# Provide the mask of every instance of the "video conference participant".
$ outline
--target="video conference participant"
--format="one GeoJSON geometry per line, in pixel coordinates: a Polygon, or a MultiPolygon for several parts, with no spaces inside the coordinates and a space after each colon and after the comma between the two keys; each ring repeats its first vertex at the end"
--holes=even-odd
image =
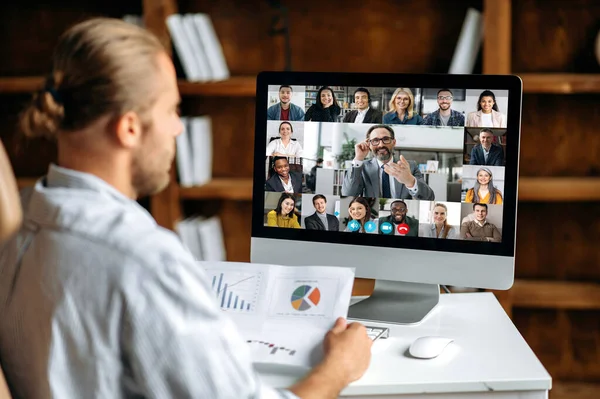
{"type": "Polygon", "coordinates": [[[350,203],[348,209],[349,215],[349,219],[347,226],[344,231],[348,232],[377,234],[377,225],[376,220],[373,219],[371,212],[371,208],[366,198],[362,197],[355,197],[350,203]]]}
{"type": "Polygon", "coordinates": [[[485,167],[482,167],[477,171],[476,180],[474,187],[467,190],[465,202],[471,203],[503,204],[502,193],[493,185],[493,176],[491,170],[485,167]]]}
{"type": "Polygon", "coordinates": [[[292,124],[288,122],[281,122],[279,129],[280,138],[274,139],[267,145],[266,154],[268,156],[279,156],[284,157],[288,156],[297,157],[302,157],[303,150],[301,144],[296,140],[292,140],[293,128],[292,124]]]}
{"type": "Polygon", "coordinates": [[[432,112],[424,118],[423,125],[442,126],[465,126],[465,119],[463,113],[451,109],[453,98],[453,92],[449,89],[440,89],[437,94],[437,102],[439,107],[438,110],[432,112]]]}
{"type": "Polygon", "coordinates": [[[295,210],[296,199],[294,195],[287,193],[282,193],[275,210],[268,212],[267,217],[267,225],[272,227],[293,228],[301,228],[295,210]]]}
{"type": "Polygon", "coordinates": [[[414,237],[418,236],[419,223],[418,219],[413,218],[407,215],[408,209],[407,204],[401,200],[396,200],[391,203],[390,208],[391,215],[379,218],[379,229],[382,234],[388,234],[392,231],[386,226],[391,225],[394,235],[410,236],[414,237]]]}
{"type": "Polygon", "coordinates": [[[318,90],[315,104],[311,105],[309,109],[306,112],[304,119],[305,121],[324,122],[337,122],[341,109],[336,100],[334,91],[330,87],[324,86],[318,90]]]}
{"type": "Polygon", "coordinates": [[[279,89],[279,96],[280,102],[271,106],[267,110],[267,120],[274,120],[301,121],[304,119],[305,112],[300,106],[296,105],[291,102],[293,91],[292,87],[287,85],[282,85],[279,89]]]}
{"type": "Polygon", "coordinates": [[[353,96],[357,109],[349,112],[344,116],[343,122],[348,123],[382,123],[382,112],[371,108],[370,105],[371,100],[369,91],[365,88],[359,87],[355,91],[353,96]]]}
{"type": "Polygon", "coordinates": [[[388,105],[388,112],[383,117],[383,124],[395,124],[418,125],[423,124],[423,119],[414,109],[414,96],[412,92],[409,88],[398,88],[394,92],[388,105]]]}
{"type": "Polygon", "coordinates": [[[469,113],[467,116],[467,127],[500,127],[504,128],[507,126],[506,115],[500,112],[496,102],[496,98],[493,92],[485,89],[479,96],[477,107],[477,111],[469,113]]]}
{"type": "Polygon", "coordinates": [[[396,142],[394,130],[389,125],[373,125],[367,131],[366,140],[355,145],[355,156],[351,168],[345,171],[342,187],[342,196],[358,196],[384,198],[407,199],[434,200],[435,196],[433,191],[425,182],[416,162],[406,160],[402,155],[396,163],[393,157],[393,150],[396,142]],[[365,158],[371,152],[375,156],[365,162],[365,158]]]}
{"type": "Polygon", "coordinates": [[[494,134],[489,128],[485,128],[480,131],[479,136],[480,143],[474,146],[471,151],[469,164],[474,165],[504,166],[504,152],[501,146],[493,142],[494,134]]]}
{"type": "Polygon", "coordinates": [[[462,239],[476,241],[502,242],[501,235],[497,227],[493,224],[487,221],[488,208],[487,204],[477,203],[473,205],[475,220],[469,221],[461,225],[461,231],[460,235],[462,239]]]}
{"type": "Polygon", "coordinates": [[[447,219],[447,206],[441,203],[437,203],[434,207],[433,212],[433,221],[425,231],[425,237],[445,239],[459,239],[459,232],[452,226],[448,224],[447,219]]]}
{"type": "Polygon", "coordinates": [[[302,193],[302,175],[297,172],[290,171],[288,159],[284,157],[274,157],[273,162],[273,169],[274,173],[266,182],[265,190],[272,192],[302,193]]]}
{"type": "Polygon", "coordinates": [[[327,200],[325,196],[320,194],[314,195],[312,201],[316,211],[313,215],[309,216],[304,219],[305,228],[311,230],[316,230],[339,231],[339,221],[336,216],[326,213],[326,208],[327,200]]]}

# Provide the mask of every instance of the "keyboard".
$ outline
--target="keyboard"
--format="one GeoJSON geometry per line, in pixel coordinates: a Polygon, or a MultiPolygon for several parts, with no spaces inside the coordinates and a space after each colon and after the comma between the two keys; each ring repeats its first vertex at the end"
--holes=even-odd
{"type": "Polygon", "coordinates": [[[389,328],[381,327],[369,326],[365,326],[367,329],[367,333],[370,338],[374,341],[380,338],[384,339],[389,337],[389,328]]]}

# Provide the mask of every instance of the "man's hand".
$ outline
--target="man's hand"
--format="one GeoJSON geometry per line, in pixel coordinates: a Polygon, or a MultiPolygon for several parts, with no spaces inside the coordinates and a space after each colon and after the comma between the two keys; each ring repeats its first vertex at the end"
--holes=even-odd
{"type": "Polygon", "coordinates": [[[370,146],[369,145],[366,141],[358,142],[355,146],[355,159],[359,161],[363,161],[366,157],[368,154],[370,150],[370,146]]]}
{"type": "Polygon", "coordinates": [[[360,378],[368,368],[371,356],[371,352],[372,340],[368,337],[365,326],[356,322],[348,324],[344,318],[338,318],[333,328],[326,334],[324,342],[325,358],[324,363],[333,363],[338,370],[346,376],[346,385],[360,378]]]}
{"type": "Polygon", "coordinates": [[[317,366],[301,381],[288,389],[301,398],[333,399],[338,397],[342,389],[362,376],[370,364],[372,340],[368,336],[365,327],[359,323],[353,323],[347,324],[345,319],[338,318],[334,326],[325,336],[324,345],[325,356],[323,362],[317,366]]]}
{"type": "Polygon", "coordinates": [[[397,163],[389,162],[385,164],[384,169],[388,175],[392,176],[398,181],[408,187],[413,188],[416,183],[416,180],[412,174],[410,164],[401,154],[400,159],[397,163]]]}

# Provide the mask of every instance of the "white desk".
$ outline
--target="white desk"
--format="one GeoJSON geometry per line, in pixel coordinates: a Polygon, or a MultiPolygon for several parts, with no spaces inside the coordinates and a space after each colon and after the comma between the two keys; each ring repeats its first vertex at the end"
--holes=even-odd
{"type": "MultiPolygon", "coordinates": [[[[417,326],[385,325],[390,328],[390,338],[376,341],[373,346],[373,354],[370,366],[365,375],[342,392],[342,397],[363,398],[384,397],[388,398],[467,399],[483,398],[488,399],[546,399],[551,385],[551,378],[506,314],[492,293],[470,293],[466,294],[444,294],[440,296],[440,304],[417,326]],[[416,359],[407,354],[408,347],[417,337],[437,334],[455,339],[439,357],[428,360],[416,359]]],[[[284,387],[292,385],[301,376],[292,374],[262,374],[263,379],[276,387],[284,387]]]]}

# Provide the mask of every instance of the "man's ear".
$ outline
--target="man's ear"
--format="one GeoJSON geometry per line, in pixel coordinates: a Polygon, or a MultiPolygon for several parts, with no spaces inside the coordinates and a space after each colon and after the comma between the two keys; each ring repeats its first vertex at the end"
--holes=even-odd
{"type": "Polygon", "coordinates": [[[115,137],[121,146],[128,148],[136,147],[141,140],[142,132],[142,123],[139,116],[136,112],[130,111],[118,118],[115,125],[115,137]]]}

